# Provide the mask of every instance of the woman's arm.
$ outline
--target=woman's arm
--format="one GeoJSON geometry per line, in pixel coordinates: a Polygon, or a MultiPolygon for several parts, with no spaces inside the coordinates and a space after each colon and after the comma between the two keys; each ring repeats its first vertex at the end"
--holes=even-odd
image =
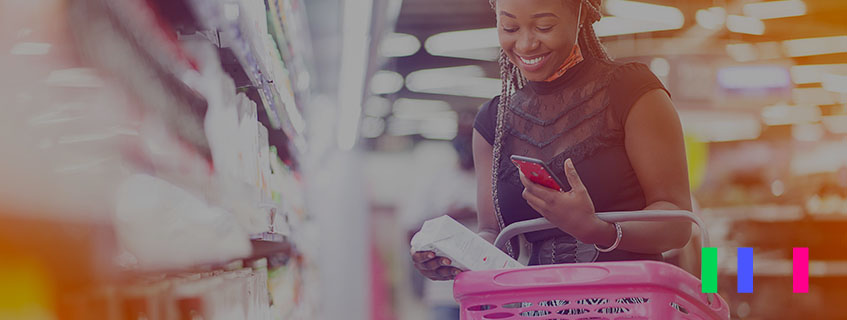
{"type": "Polygon", "coordinates": [[[473,155],[477,184],[477,206],[478,234],[489,242],[493,243],[499,233],[500,229],[498,221],[496,217],[495,212],[492,194],[492,175],[493,149],[492,145],[487,142],[477,130],[474,130],[472,143],[473,149],[473,155]]]}
{"type": "MultiPolygon", "coordinates": [[[[625,123],[625,144],[628,156],[643,189],[647,205],[645,210],[692,210],[682,128],[679,118],[669,97],[665,91],[657,89],[645,94],[633,105],[625,123]]],[[[621,224],[623,236],[619,248],[629,251],[643,253],[659,253],[685,246],[691,235],[691,223],[683,221],[670,221],[666,222],[627,222],[621,224]]],[[[603,247],[612,246],[616,237],[616,232],[612,224],[602,223],[594,236],[593,242],[603,247]]]]}

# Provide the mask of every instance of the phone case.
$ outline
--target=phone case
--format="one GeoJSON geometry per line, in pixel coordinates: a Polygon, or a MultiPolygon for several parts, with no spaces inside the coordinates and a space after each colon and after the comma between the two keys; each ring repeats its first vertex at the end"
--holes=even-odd
{"type": "Polygon", "coordinates": [[[537,159],[519,156],[512,156],[511,160],[528,179],[533,182],[555,190],[566,191],[570,191],[570,186],[559,179],[555,175],[543,161],[537,159]]]}

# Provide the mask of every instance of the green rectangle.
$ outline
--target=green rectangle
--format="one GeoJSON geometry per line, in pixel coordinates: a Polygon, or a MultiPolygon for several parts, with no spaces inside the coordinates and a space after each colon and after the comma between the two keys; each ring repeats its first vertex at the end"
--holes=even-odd
{"type": "Polygon", "coordinates": [[[702,293],[717,293],[717,248],[713,247],[707,247],[702,249],[701,256],[701,271],[702,293]]]}

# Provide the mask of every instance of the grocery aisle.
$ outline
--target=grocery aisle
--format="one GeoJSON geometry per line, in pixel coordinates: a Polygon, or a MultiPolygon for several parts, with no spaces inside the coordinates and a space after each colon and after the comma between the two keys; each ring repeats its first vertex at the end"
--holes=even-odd
{"type": "MultiPolygon", "coordinates": [[[[102,0],[35,1],[3,0],[0,6],[0,94],[3,98],[0,134],[4,157],[0,175],[0,319],[311,319],[328,318],[367,319],[368,311],[368,261],[367,224],[363,193],[357,190],[356,154],[321,140],[330,135],[338,118],[319,116],[334,113],[335,103],[321,103],[338,94],[325,83],[338,76],[338,66],[326,68],[338,55],[315,54],[315,50],[340,51],[340,42],[317,42],[310,32],[314,11],[329,8],[337,14],[339,1],[315,1],[310,8],[299,0],[180,1],[102,0]]],[[[315,36],[340,40],[340,25],[318,22],[315,36]]]]}

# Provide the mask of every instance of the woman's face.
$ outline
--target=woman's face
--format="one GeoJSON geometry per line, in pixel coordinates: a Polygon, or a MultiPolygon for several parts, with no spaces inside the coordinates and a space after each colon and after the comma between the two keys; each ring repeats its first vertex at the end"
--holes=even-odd
{"type": "Polygon", "coordinates": [[[566,4],[566,0],[497,0],[496,9],[499,41],[501,46],[512,63],[518,66],[524,77],[531,81],[542,81],[553,75],[569,56],[575,43],[577,30],[577,13],[574,8],[566,4]]]}

